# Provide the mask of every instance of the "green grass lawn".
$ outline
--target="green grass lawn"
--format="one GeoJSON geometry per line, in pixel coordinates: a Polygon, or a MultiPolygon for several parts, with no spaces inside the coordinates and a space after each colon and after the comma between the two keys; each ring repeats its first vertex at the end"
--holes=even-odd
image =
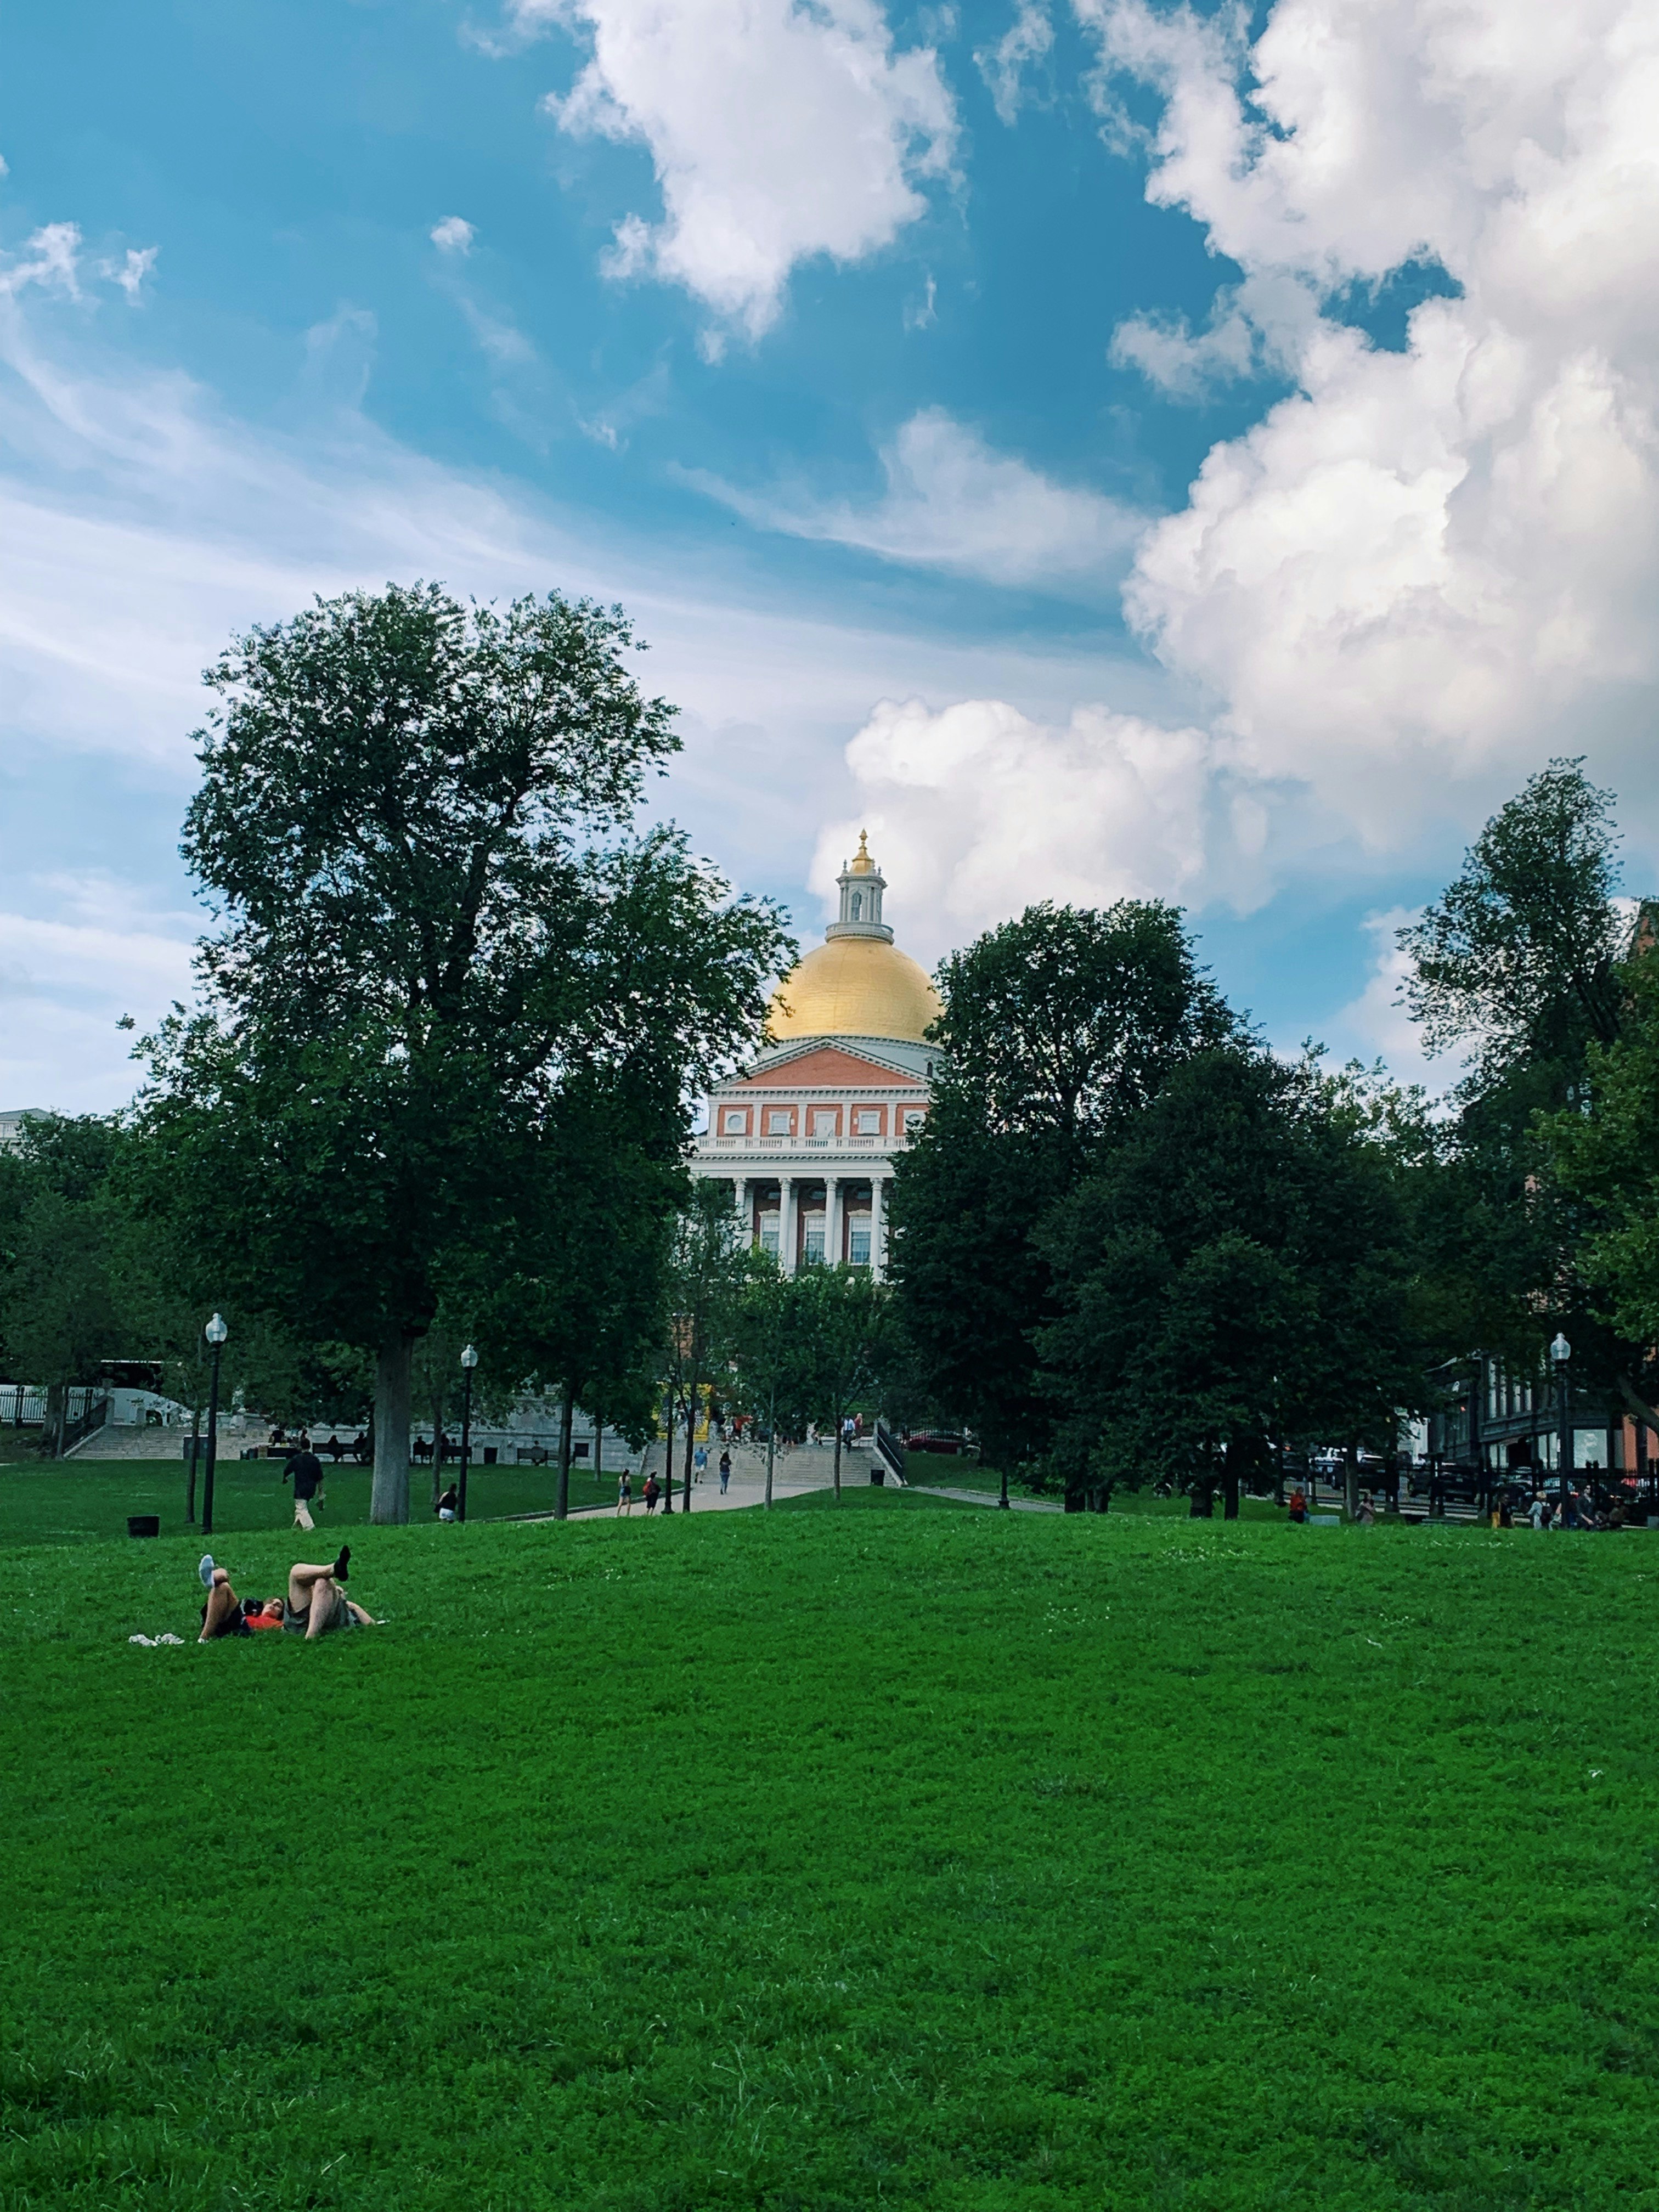
{"type": "MultiPolygon", "coordinates": [[[[38,1462],[0,1467],[0,1545],[35,1542],[57,1543],[125,1536],[129,1515],[160,1515],[162,1536],[186,1534],[186,1470],[182,1461],[73,1459],[56,1463],[38,1462]]],[[[244,1461],[220,1460],[216,1471],[215,1527],[219,1536],[291,1528],[293,1493],[282,1481],[283,1462],[274,1460],[244,1461]]],[[[475,1466],[469,1471],[468,1511],[474,1522],[553,1510],[556,1470],[550,1468],[475,1466]]],[[[325,1465],[324,1505],[315,1512],[319,1537],[368,1523],[371,1476],[367,1468],[325,1465]]],[[[597,1486],[592,1474],[572,1468],[569,1500],[572,1509],[615,1502],[617,1477],[607,1472],[597,1486]]],[[[430,1516],[431,1469],[411,1468],[410,1494],[414,1514],[430,1516]]],[[[198,1521],[202,1510],[202,1478],[196,1486],[198,1521]]]]}
{"type": "MultiPolygon", "coordinates": [[[[362,1532],[351,1587],[389,1625],[309,1647],[288,1637],[150,1650],[127,1635],[195,1630],[194,1542],[36,1544],[0,1554],[9,1844],[0,2206],[403,2212],[858,2212],[881,2206],[938,2212],[1428,2212],[1659,2207],[1659,1777],[1653,1748],[1659,1553],[1645,1537],[1190,1523],[1157,1516],[1005,1515],[864,1488],[858,1509],[362,1532]]],[[[276,1587],[292,1542],[269,1527],[216,1543],[247,1592],[276,1587]]]]}

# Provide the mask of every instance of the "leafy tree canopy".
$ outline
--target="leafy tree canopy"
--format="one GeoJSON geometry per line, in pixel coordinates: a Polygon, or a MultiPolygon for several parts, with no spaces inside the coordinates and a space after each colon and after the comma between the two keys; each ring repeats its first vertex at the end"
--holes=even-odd
{"type": "Polygon", "coordinates": [[[1402,996],[1432,1053],[1462,1045],[1472,1060],[1466,1095],[1490,1089],[1507,1078],[1547,1070],[1553,1085],[1571,1084],[1589,1042],[1611,1042],[1619,1030],[1620,995],[1615,973],[1626,930],[1614,899],[1618,876],[1612,794],[1589,783],[1577,760],[1554,760],[1493,817],[1468,854],[1461,875],[1398,939],[1413,963],[1402,996]]]}
{"type": "Polygon", "coordinates": [[[1127,901],[1103,912],[1036,905],[945,961],[939,974],[945,1010],[933,1035],[941,1048],[933,1107],[919,1143],[903,1158],[895,1182],[892,1272],[911,1356],[912,1386],[977,1429],[990,1454],[1010,1464],[1033,1459],[1044,1449],[1051,1402],[1038,1383],[1032,1333],[1053,1318],[1049,1256],[1035,1233],[1044,1216],[1133,1123],[1176,1065],[1234,1035],[1237,1025],[1200,965],[1176,908],[1127,901]]]}
{"type": "Polygon", "coordinates": [[[347,596],[239,641],[208,678],[222,701],[200,742],[204,781],[187,817],[184,852],[224,921],[199,951],[204,1009],[177,1014],[149,1044],[153,1080],[139,1107],[153,1205],[169,1212],[206,1282],[376,1356],[375,1517],[407,1517],[410,1354],[438,1310],[441,1279],[542,1207],[548,1136],[572,1090],[607,1082],[635,1102],[659,1158],[678,1151],[688,1091],[760,1036],[763,983],[788,951],[774,908],[730,896],[671,830],[632,833],[645,779],[673,750],[670,708],[641,694],[624,658],[637,643],[621,613],[554,596],[480,610],[426,585],[347,596]]]}

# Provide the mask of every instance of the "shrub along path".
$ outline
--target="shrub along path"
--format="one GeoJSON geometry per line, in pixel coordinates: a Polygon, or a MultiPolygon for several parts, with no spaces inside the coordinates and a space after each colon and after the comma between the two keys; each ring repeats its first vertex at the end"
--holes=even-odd
{"type": "MultiPolygon", "coordinates": [[[[195,1630],[194,1547],[184,1540],[24,1548],[0,1557],[9,1813],[0,2205],[657,2212],[1181,2207],[1185,2211],[1659,2206],[1659,1978],[1656,1976],[1654,1690],[1659,1555],[1646,1538],[1198,1524],[1149,1517],[1011,1516],[866,1491],[858,1510],[364,1533],[352,1588],[392,1625],[310,1647],[283,1636],[182,1650],[129,1647],[131,1631],[195,1630]]],[[[248,1592],[275,1588],[291,1545],[268,1532],[216,1547],[248,1592]]]]}

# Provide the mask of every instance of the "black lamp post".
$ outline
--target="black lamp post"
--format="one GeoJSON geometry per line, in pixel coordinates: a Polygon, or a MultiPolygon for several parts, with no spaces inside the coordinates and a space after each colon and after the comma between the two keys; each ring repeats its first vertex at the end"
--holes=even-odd
{"type": "Polygon", "coordinates": [[[474,1346],[469,1343],[459,1354],[463,1372],[463,1407],[458,1501],[458,1519],[464,1523],[466,1517],[467,1491],[470,1451],[471,1399],[473,1371],[478,1362],[478,1355],[474,1346]]]}
{"type": "Polygon", "coordinates": [[[222,1315],[216,1311],[205,1325],[204,1334],[212,1351],[207,1438],[203,1500],[202,1534],[212,1534],[216,1453],[216,1427],[219,1393],[221,1354],[228,1333],[222,1315]]]}
{"type": "Polygon", "coordinates": [[[1573,1434],[1571,1415],[1569,1371],[1571,1347],[1565,1334],[1559,1330],[1549,1348],[1558,1380],[1559,1429],[1558,1449],[1558,1465],[1559,1475],[1559,1521],[1562,1527],[1566,1525],[1568,1487],[1574,1454],[1573,1434]]]}

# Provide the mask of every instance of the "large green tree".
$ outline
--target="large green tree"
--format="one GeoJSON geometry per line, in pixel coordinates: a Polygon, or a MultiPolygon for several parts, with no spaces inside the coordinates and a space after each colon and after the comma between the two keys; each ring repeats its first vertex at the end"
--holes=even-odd
{"type": "Polygon", "coordinates": [[[56,1457],[64,1450],[69,1391],[95,1381],[101,1361],[132,1355],[132,1305],[123,1260],[130,1257],[131,1237],[112,1175],[125,1140],[117,1122],[106,1117],[42,1115],[26,1121],[16,1152],[6,1158],[0,1176],[0,1344],[15,1379],[46,1386],[48,1408],[41,1447],[56,1457]]]}
{"type": "Polygon", "coordinates": [[[1659,965],[1649,933],[1638,929],[1633,951],[1623,968],[1624,1014],[1616,1042],[1589,1048],[1583,1095],[1576,1105],[1545,1119],[1539,1132],[1545,1153],[1580,1232],[1575,1253],[1577,1275],[1594,1316],[1613,1334],[1613,1378],[1620,1407],[1654,1427],[1659,1395],[1659,965]]]}
{"type": "Polygon", "coordinates": [[[347,595],[237,641],[207,676],[219,702],[199,742],[204,781],[187,815],[184,854],[222,923],[199,947],[202,1009],[177,1014],[149,1043],[151,1082],[139,1105],[152,1204],[168,1212],[202,1273],[249,1304],[289,1317],[300,1333],[361,1344],[376,1358],[374,1517],[406,1519],[412,1350],[437,1311],[442,1276],[501,1239],[538,1171],[541,1142],[571,1085],[611,1075],[654,1101],[665,1131],[688,1085],[761,1033],[763,981],[785,952],[776,915],[729,894],[672,833],[631,834],[645,780],[674,750],[671,708],[641,691],[628,660],[638,643],[621,612],[557,597],[466,608],[434,585],[347,595]]]}
{"type": "Polygon", "coordinates": [[[1589,783],[1578,760],[1559,759],[1539,773],[1487,823],[1452,884],[1398,939],[1411,963],[1401,994],[1431,1052],[1462,1049],[1470,1065],[1463,1095],[1480,1097],[1518,1081],[1528,1107],[1549,1103],[1549,1091],[1571,1091],[1589,1043],[1610,1044],[1619,1034],[1623,1000],[1617,973],[1626,931],[1616,902],[1618,870],[1613,794],[1589,783]]]}
{"type": "Polygon", "coordinates": [[[1598,1119],[1643,1053],[1626,1035],[1641,1002],[1632,985],[1628,922],[1620,906],[1613,794],[1590,783],[1578,760],[1554,760],[1496,812],[1470,849],[1457,878],[1400,940],[1412,963],[1401,994],[1432,1051],[1462,1053],[1466,1072],[1453,1094],[1455,1115],[1437,1131],[1419,1212],[1424,1273],[1440,1313],[1440,1357],[1495,1352],[1514,1369],[1542,1368],[1546,1342],[1560,1325],[1573,1341],[1577,1376],[1621,1409],[1652,1394],[1646,1348],[1624,1325],[1637,1310],[1597,1282],[1616,1245],[1607,1238],[1620,1207],[1614,1158],[1634,1158],[1614,1132],[1629,1125],[1620,1108],[1598,1119]],[[1593,1147],[1607,1138],[1595,1161],[1577,1139],[1582,1119],[1593,1147]]]}
{"type": "Polygon", "coordinates": [[[1237,1513],[1240,1469],[1261,1465],[1268,1439],[1395,1446],[1399,1411],[1419,1404],[1425,1386],[1408,1221],[1390,1158],[1352,1083],[1326,1079],[1312,1060],[1293,1066],[1237,1044],[1200,1054],[1172,1071],[1125,1135],[1039,1232],[1054,1269],[1057,1316],[1037,1334],[1045,1383],[1056,1406],[1054,1458],[1067,1487],[1161,1477],[1188,1484],[1224,1483],[1229,1515],[1237,1513]]]}
{"type": "Polygon", "coordinates": [[[1197,961],[1178,910],[1158,902],[1124,902],[1102,912],[1038,904],[946,960],[939,973],[945,1011],[932,1036],[939,1048],[933,1104],[921,1139],[902,1159],[894,1186],[892,1270],[919,1385],[940,1405],[979,1431],[988,1452],[1006,1464],[1036,1459],[1046,1447],[1051,1403],[1039,1383],[1033,1334],[1054,1318],[1048,1252],[1036,1231],[1043,1219],[1132,1124],[1176,1065],[1228,1037],[1237,1025],[1197,961]]]}

